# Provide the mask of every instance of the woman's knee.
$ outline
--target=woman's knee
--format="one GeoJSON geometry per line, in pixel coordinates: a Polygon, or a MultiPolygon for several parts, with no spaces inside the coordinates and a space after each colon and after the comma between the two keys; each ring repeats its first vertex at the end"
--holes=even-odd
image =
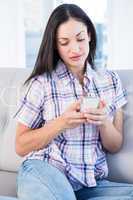
{"type": "MultiPolygon", "coordinates": [[[[65,175],[56,168],[45,162],[41,161],[31,160],[33,161],[28,161],[24,163],[23,164],[19,172],[18,179],[18,196],[22,196],[21,197],[20,199],[25,200],[34,194],[35,194],[34,198],[30,197],[31,200],[36,199],[35,196],[38,195],[42,197],[45,195],[45,198],[47,195],[47,200],[55,200],[53,199],[64,200],[70,199],[74,200],[76,199],[72,188],[65,175]],[[36,195],[35,191],[37,191],[36,195]]],[[[37,200],[43,200],[41,199],[43,198],[39,199],[37,200]]]]}

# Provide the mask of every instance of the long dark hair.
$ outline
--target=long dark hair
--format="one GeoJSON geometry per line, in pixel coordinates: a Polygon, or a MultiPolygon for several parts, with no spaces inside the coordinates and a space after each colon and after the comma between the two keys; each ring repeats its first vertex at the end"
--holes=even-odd
{"type": "Polygon", "coordinates": [[[91,37],[90,46],[90,51],[87,60],[90,64],[93,69],[94,67],[94,63],[96,47],[96,33],[95,28],[89,17],[87,15],[81,8],[74,4],[63,4],[54,9],[48,21],[42,40],[38,54],[35,64],[35,66],[31,74],[25,83],[29,82],[29,80],[38,75],[42,75],[45,71],[48,75],[49,74],[56,68],[57,63],[60,58],[56,46],[56,35],[58,27],[63,23],[69,20],[70,17],[76,19],[76,20],[84,23],[87,27],[88,33],[90,33],[91,37]]]}

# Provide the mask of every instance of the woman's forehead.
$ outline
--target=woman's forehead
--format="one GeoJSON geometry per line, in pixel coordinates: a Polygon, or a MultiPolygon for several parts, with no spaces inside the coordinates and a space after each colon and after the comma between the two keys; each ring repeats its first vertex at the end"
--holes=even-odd
{"type": "Polygon", "coordinates": [[[87,29],[86,25],[82,22],[78,21],[74,19],[69,19],[68,21],[61,24],[58,28],[57,33],[57,37],[60,38],[67,38],[71,36],[77,36],[78,34],[82,34],[87,33],[87,29]]]}

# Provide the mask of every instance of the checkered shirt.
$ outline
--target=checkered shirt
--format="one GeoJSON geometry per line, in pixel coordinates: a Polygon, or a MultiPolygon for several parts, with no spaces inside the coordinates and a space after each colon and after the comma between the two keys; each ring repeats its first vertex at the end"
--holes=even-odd
{"type": "MultiPolygon", "coordinates": [[[[97,71],[92,69],[90,65],[87,64],[83,82],[85,83],[83,88],[77,79],[60,60],[55,71],[49,76],[45,73],[36,77],[32,78],[27,88],[25,88],[20,100],[20,104],[16,116],[18,121],[32,129],[40,128],[50,121],[61,115],[71,103],[82,97],[84,93],[94,97],[99,97],[103,99],[107,102],[106,111],[109,117],[113,120],[116,110],[126,104],[126,92],[122,87],[121,82],[117,73],[106,69],[97,71]]],[[[38,151],[34,151],[28,154],[24,159],[40,159],[50,163],[62,171],[66,175],[74,190],[79,190],[82,186],[91,187],[96,186],[96,180],[107,177],[108,173],[108,169],[106,159],[106,155],[101,143],[98,126],[84,123],[77,127],[63,131],[46,146],[38,151]]]]}

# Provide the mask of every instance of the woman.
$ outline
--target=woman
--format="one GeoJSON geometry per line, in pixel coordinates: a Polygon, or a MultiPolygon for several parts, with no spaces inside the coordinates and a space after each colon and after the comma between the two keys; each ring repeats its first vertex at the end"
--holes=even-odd
{"type": "Polygon", "coordinates": [[[16,152],[21,156],[25,156],[25,160],[20,168],[18,178],[18,198],[22,200],[45,200],[77,200],[95,199],[99,200],[108,199],[129,199],[133,198],[133,189],[132,185],[119,183],[115,183],[107,181],[108,169],[106,159],[106,151],[113,153],[118,151],[122,145],[123,139],[122,131],[123,119],[122,106],[126,104],[125,94],[118,75],[112,71],[106,70],[99,75],[96,70],[94,63],[96,46],[96,34],[94,26],[89,18],[82,9],[75,5],[71,4],[63,4],[56,8],[50,16],[42,41],[34,69],[31,75],[26,82],[27,88],[21,102],[17,115],[18,122],[16,134],[16,152]],[[100,99],[98,108],[87,108],[81,112],[82,101],[85,95],[100,99]],[[103,98],[108,96],[110,101],[103,98]]]}

